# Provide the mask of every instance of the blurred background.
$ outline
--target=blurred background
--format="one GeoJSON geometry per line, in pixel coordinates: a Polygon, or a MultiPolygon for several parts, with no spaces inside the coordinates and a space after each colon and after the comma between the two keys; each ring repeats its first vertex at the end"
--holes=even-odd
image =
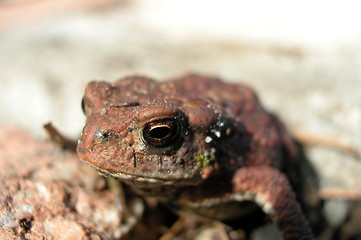
{"type": "MultiPolygon", "coordinates": [[[[262,1],[217,0],[213,1],[199,0],[77,0],[50,1],[46,0],[0,0],[0,102],[1,108],[0,123],[21,127],[35,136],[44,137],[43,124],[50,121],[69,137],[77,138],[84,123],[80,104],[86,83],[91,80],[113,80],[131,74],[143,74],[160,80],[164,80],[191,72],[218,76],[230,82],[242,82],[255,89],[266,107],[279,115],[293,132],[308,133],[340,141],[356,149],[361,150],[361,1],[349,0],[288,1],[284,0],[262,1]]],[[[361,174],[360,161],[352,156],[328,147],[315,147],[307,150],[321,177],[321,186],[360,190],[361,174]]],[[[348,206],[345,202],[338,206],[344,208],[348,206]]]]}

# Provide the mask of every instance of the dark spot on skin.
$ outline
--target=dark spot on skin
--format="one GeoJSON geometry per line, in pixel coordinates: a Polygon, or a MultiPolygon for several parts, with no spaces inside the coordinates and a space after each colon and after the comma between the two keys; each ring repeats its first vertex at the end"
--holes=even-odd
{"type": "Polygon", "coordinates": [[[103,135],[103,139],[108,139],[110,137],[110,133],[108,132],[104,132],[103,135]]]}
{"type": "Polygon", "coordinates": [[[85,102],[84,97],[81,102],[81,108],[84,114],[86,114],[85,107],[85,102]]]}
{"type": "Polygon", "coordinates": [[[136,167],[137,166],[137,162],[135,150],[136,149],[132,148],[133,162],[133,166],[136,167]]]}
{"type": "Polygon", "coordinates": [[[132,132],[134,129],[135,128],[128,127],[128,132],[132,132]]]}
{"type": "Polygon", "coordinates": [[[134,107],[142,105],[138,102],[130,102],[128,103],[112,104],[111,103],[110,107],[117,108],[130,107],[134,107]]]}
{"type": "Polygon", "coordinates": [[[163,165],[163,162],[161,157],[158,157],[158,165],[161,166],[163,165]]]}

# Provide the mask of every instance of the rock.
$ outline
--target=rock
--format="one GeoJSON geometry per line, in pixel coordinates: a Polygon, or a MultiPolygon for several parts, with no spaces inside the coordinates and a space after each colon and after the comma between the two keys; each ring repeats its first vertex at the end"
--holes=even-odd
{"type": "Polygon", "coordinates": [[[114,239],[114,235],[120,227],[122,214],[116,206],[114,194],[105,188],[105,180],[93,170],[78,160],[76,154],[70,151],[65,151],[51,142],[32,138],[27,133],[20,130],[3,126],[0,136],[0,239],[56,239],[67,240],[90,239],[114,239]]]}

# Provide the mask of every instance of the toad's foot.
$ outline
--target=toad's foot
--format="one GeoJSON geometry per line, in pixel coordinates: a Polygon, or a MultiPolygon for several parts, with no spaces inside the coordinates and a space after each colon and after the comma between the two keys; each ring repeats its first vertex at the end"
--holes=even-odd
{"type": "Polygon", "coordinates": [[[240,193],[240,198],[244,198],[246,196],[253,199],[256,203],[260,205],[265,213],[272,218],[273,222],[276,224],[285,240],[309,240],[313,239],[310,227],[302,212],[300,207],[295,198],[288,181],[284,175],[275,169],[265,166],[254,166],[252,167],[245,167],[238,170],[233,179],[233,192],[240,193]]]}

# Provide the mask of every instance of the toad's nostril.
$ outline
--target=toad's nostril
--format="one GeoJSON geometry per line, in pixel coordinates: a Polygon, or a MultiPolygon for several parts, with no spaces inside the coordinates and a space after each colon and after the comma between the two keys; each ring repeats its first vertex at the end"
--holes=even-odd
{"type": "Polygon", "coordinates": [[[112,132],[108,130],[105,131],[100,128],[97,128],[93,133],[93,139],[97,141],[104,142],[109,140],[109,138],[111,138],[114,133],[115,132],[112,132]]]}

